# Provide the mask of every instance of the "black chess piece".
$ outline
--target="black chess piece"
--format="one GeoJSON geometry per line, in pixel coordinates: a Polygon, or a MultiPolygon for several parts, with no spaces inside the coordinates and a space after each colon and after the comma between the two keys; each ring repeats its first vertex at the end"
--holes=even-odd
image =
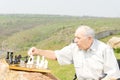
{"type": "Polygon", "coordinates": [[[9,63],[10,62],[9,59],[9,52],[7,52],[6,58],[6,62],[9,63]]]}
{"type": "Polygon", "coordinates": [[[14,64],[18,64],[18,60],[17,55],[15,55],[14,64]]]}
{"type": "Polygon", "coordinates": [[[13,64],[13,52],[11,52],[10,57],[10,64],[13,64]]]}
{"type": "Polygon", "coordinates": [[[7,52],[6,60],[7,59],[9,59],[9,52],[7,52]]]}
{"type": "Polygon", "coordinates": [[[23,57],[20,55],[18,55],[17,60],[18,58],[18,62],[20,62],[20,59],[23,57]]]}
{"type": "Polygon", "coordinates": [[[25,63],[29,62],[28,61],[28,56],[26,56],[25,59],[25,63]]]}

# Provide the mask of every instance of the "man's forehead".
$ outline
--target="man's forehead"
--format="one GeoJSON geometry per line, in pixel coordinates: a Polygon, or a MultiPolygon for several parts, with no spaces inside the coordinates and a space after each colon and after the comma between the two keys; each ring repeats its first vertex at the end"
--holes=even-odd
{"type": "Polygon", "coordinates": [[[76,33],[82,33],[86,31],[85,28],[78,28],[76,31],[76,33]]]}
{"type": "Polygon", "coordinates": [[[85,30],[81,29],[77,29],[75,33],[75,35],[81,35],[85,34],[85,30]]]}

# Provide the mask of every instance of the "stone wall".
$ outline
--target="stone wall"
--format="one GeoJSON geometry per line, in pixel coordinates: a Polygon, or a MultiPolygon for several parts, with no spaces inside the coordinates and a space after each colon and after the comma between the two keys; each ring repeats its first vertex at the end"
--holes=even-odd
{"type": "Polygon", "coordinates": [[[103,31],[95,34],[97,35],[95,37],[98,39],[104,38],[111,35],[120,33],[120,30],[110,30],[106,31],[103,31]]]}

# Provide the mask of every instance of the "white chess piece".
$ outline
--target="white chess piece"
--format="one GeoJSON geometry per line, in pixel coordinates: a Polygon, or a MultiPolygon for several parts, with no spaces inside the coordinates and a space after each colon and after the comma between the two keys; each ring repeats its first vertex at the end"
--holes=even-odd
{"type": "Polygon", "coordinates": [[[37,56],[36,65],[39,65],[40,63],[40,56],[37,56]]]}
{"type": "Polygon", "coordinates": [[[32,68],[34,61],[34,56],[32,55],[30,55],[30,59],[29,57],[27,64],[27,68],[32,68]]]}
{"type": "Polygon", "coordinates": [[[28,60],[28,64],[33,64],[34,62],[34,56],[32,55],[30,55],[30,58],[28,60]]]}
{"type": "Polygon", "coordinates": [[[39,65],[39,68],[43,68],[44,66],[45,61],[44,63],[45,59],[43,55],[42,58],[42,59],[39,65]]]}
{"type": "Polygon", "coordinates": [[[28,60],[27,65],[26,67],[31,68],[32,68],[32,66],[34,62],[34,57],[35,56],[31,55],[32,51],[32,47],[28,52],[29,57],[30,56],[28,60]]]}
{"type": "Polygon", "coordinates": [[[33,48],[30,48],[28,52],[29,57],[30,56],[32,52],[33,48]]]}
{"type": "Polygon", "coordinates": [[[44,67],[46,70],[48,67],[48,62],[49,61],[45,60],[44,67]]]}
{"type": "Polygon", "coordinates": [[[40,60],[40,56],[37,56],[36,64],[36,68],[39,68],[40,60]]]}

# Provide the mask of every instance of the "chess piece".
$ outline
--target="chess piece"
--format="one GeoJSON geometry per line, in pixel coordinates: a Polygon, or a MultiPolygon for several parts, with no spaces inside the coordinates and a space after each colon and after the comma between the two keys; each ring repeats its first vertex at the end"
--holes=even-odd
{"type": "Polygon", "coordinates": [[[34,56],[32,54],[31,56],[32,50],[31,48],[28,52],[29,57],[30,56],[28,60],[27,65],[26,67],[31,68],[33,67],[34,60],[34,56]]]}
{"type": "Polygon", "coordinates": [[[20,67],[25,67],[25,63],[21,58],[20,62],[19,66],[20,64],[20,67]]]}
{"type": "Polygon", "coordinates": [[[40,56],[37,56],[36,64],[36,68],[39,68],[40,60],[40,56]]]}
{"type": "Polygon", "coordinates": [[[43,55],[42,58],[42,59],[39,65],[39,68],[44,68],[44,65],[45,61],[44,63],[45,59],[43,55]]]}
{"type": "Polygon", "coordinates": [[[20,62],[20,59],[23,57],[20,55],[18,55],[17,60],[18,58],[18,62],[20,62]]]}
{"type": "Polygon", "coordinates": [[[6,58],[6,62],[9,63],[10,62],[9,57],[9,52],[7,52],[6,58]]]}
{"type": "Polygon", "coordinates": [[[25,59],[25,63],[29,62],[28,61],[28,56],[26,56],[25,59]]]}
{"type": "Polygon", "coordinates": [[[49,61],[45,60],[44,67],[46,70],[48,67],[48,62],[49,61]]]}
{"type": "Polygon", "coordinates": [[[28,68],[32,68],[33,66],[34,60],[34,56],[32,55],[31,54],[28,60],[26,68],[27,67],[28,68]]]}
{"type": "Polygon", "coordinates": [[[13,52],[11,52],[10,57],[10,64],[14,63],[13,62],[13,52]]]}
{"type": "Polygon", "coordinates": [[[17,55],[15,55],[14,64],[18,64],[18,60],[17,55]]]}
{"type": "Polygon", "coordinates": [[[30,56],[32,52],[33,48],[30,48],[28,51],[28,55],[30,56]]]}
{"type": "Polygon", "coordinates": [[[6,60],[7,59],[9,59],[9,52],[7,52],[6,60]]]}

